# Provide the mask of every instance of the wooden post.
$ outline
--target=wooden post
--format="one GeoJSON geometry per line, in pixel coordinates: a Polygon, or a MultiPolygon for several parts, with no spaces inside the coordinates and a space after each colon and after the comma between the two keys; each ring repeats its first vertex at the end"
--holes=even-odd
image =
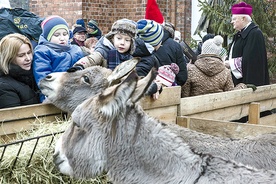
{"type": "Polygon", "coordinates": [[[249,106],[249,112],[248,123],[253,124],[259,124],[260,122],[260,103],[254,102],[252,102],[249,106]]]}

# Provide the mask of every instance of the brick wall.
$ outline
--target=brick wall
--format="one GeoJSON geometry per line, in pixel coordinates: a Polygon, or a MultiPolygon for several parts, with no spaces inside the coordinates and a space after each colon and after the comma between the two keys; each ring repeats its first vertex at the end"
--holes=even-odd
{"type": "MultiPolygon", "coordinates": [[[[78,18],[83,18],[87,23],[90,19],[94,19],[98,21],[99,26],[102,30],[105,35],[108,32],[114,21],[123,18],[127,18],[136,21],[144,17],[146,4],[147,0],[80,0],[29,0],[29,11],[33,12],[41,17],[45,17],[53,14],[59,15],[66,19],[70,26],[72,26],[78,18]]],[[[174,24],[177,30],[178,30],[183,34],[181,35],[186,41],[190,40],[191,30],[191,0],[156,0],[166,21],[170,22],[174,24]]]]}

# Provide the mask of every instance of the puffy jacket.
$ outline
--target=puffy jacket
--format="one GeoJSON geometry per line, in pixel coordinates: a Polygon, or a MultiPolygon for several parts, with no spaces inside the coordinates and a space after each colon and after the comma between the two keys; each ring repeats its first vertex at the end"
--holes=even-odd
{"type": "Polygon", "coordinates": [[[6,108],[19,106],[26,105],[36,104],[40,102],[39,101],[37,90],[37,87],[33,77],[32,70],[28,71],[24,70],[19,67],[14,65],[10,68],[9,75],[5,75],[1,70],[0,73],[0,108],[6,108]]]}
{"type": "Polygon", "coordinates": [[[80,47],[76,45],[72,45],[70,44],[66,46],[61,45],[52,43],[47,41],[43,36],[40,36],[39,42],[35,49],[34,53],[33,70],[34,75],[36,83],[38,84],[41,79],[42,79],[49,74],[53,72],[62,72],[66,71],[76,63],[80,58],[84,57],[84,54],[80,47]]]}

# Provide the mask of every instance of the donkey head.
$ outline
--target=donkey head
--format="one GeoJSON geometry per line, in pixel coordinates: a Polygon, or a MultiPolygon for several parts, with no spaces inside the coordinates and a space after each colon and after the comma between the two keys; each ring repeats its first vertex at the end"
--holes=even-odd
{"type": "Polygon", "coordinates": [[[52,73],[48,75],[40,81],[39,86],[42,92],[47,98],[47,102],[51,103],[63,110],[67,112],[72,113],[75,108],[81,103],[88,98],[98,93],[109,86],[121,80],[120,79],[129,73],[136,65],[139,61],[139,58],[134,58],[124,62],[117,66],[113,72],[109,69],[103,67],[97,66],[93,66],[81,71],[73,72],[74,73],[60,72],[52,73]]]}
{"type": "Polygon", "coordinates": [[[133,70],[124,81],[119,84],[114,85],[91,97],[78,106],[72,114],[72,123],[61,137],[56,145],[54,157],[54,161],[60,171],[65,174],[78,178],[90,178],[99,175],[108,170],[107,163],[108,165],[108,152],[110,144],[108,141],[112,133],[113,123],[116,122],[116,117],[121,116],[122,112],[126,112],[126,109],[133,107],[136,102],[142,97],[149,86],[156,76],[156,71],[154,68],[146,77],[141,80],[133,70]]]}

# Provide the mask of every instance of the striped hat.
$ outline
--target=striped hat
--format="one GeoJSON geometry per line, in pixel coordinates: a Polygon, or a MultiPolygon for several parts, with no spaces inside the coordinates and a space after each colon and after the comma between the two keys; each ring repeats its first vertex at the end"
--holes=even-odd
{"type": "Polygon", "coordinates": [[[162,26],[158,23],[152,20],[142,19],[137,22],[137,29],[138,33],[137,34],[140,38],[145,41],[144,42],[148,43],[154,47],[160,44],[162,40],[164,34],[162,26]]]}
{"type": "Polygon", "coordinates": [[[69,35],[69,28],[67,22],[62,17],[55,15],[54,15],[46,18],[41,24],[42,30],[42,34],[45,39],[49,41],[50,41],[52,36],[53,36],[54,32],[58,30],[58,29],[62,29],[62,28],[67,30],[67,31],[69,35]]]}

